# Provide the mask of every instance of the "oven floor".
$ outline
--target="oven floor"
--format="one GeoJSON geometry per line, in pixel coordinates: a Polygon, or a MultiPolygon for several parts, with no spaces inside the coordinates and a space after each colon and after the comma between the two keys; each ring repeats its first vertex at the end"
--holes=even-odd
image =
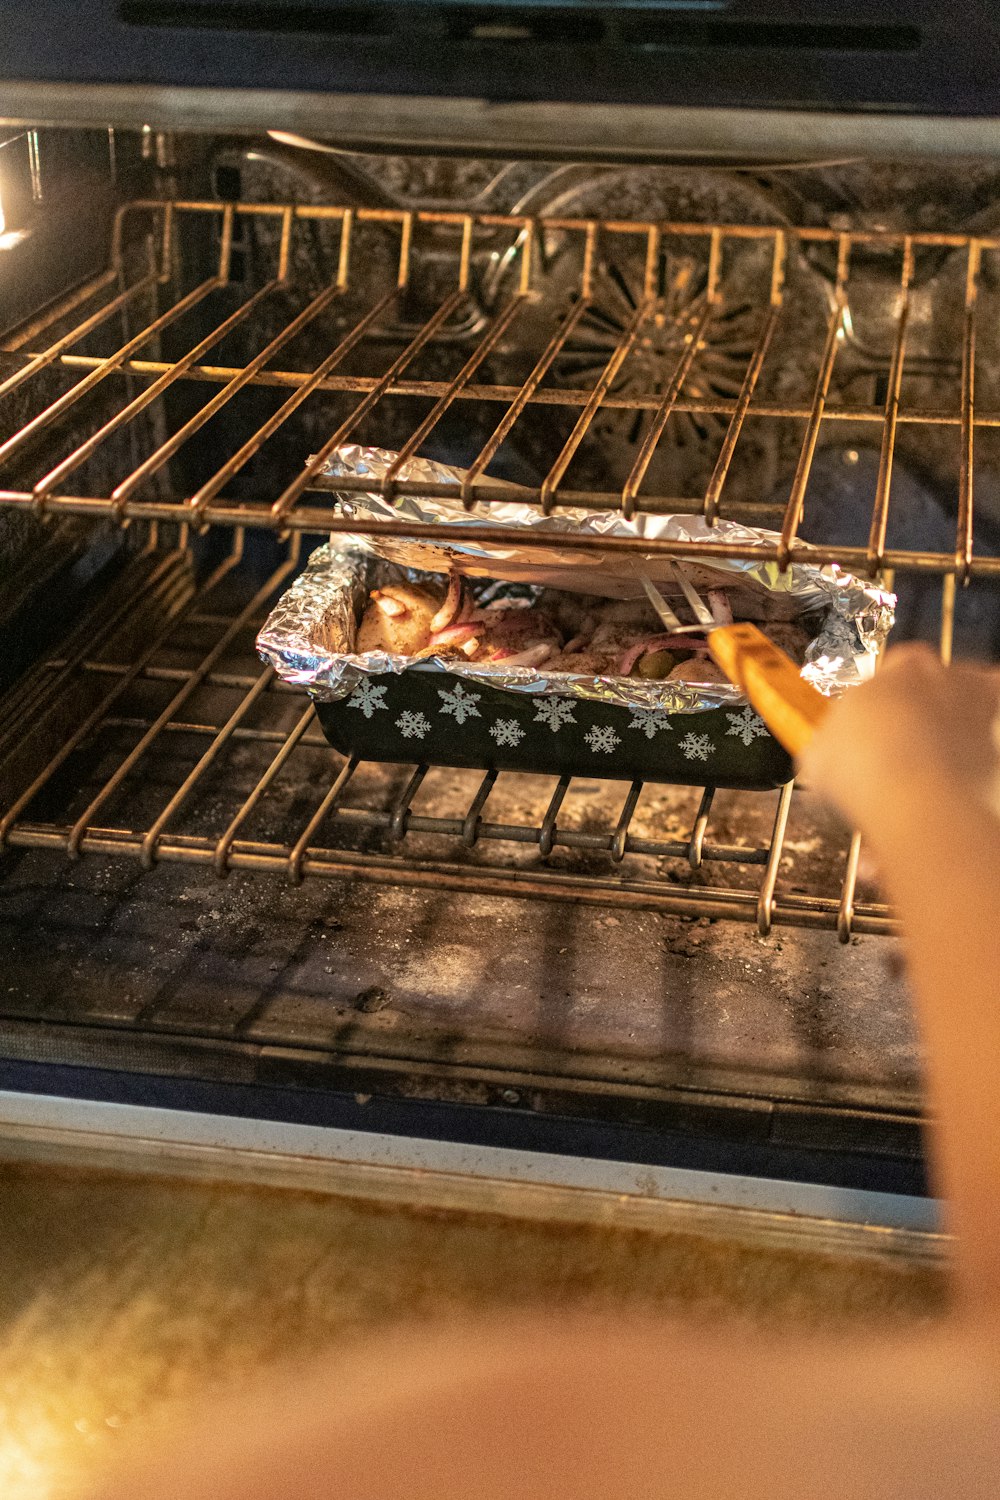
{"type": "Polygon", "coordinates": [[[307,1192],[149,1179],[26,1163],[0,1164],[0,1412],[0,1491],[6,1500],[61,1500],[102,1463],[121,1435],[137,1432],[224,1385],[252,1378],[282,1359],[337,1352],[353,1340],[404,1322],[495,1311],[541,1300],[550,1308],[614,1309],[641,1306],[698,1317],[739,1316],[761,1326],[910,1322],[939,1316],[944,1296],[940,1268],[901,1257],[862,1258],[701,1238],[697,1235],[508,1219],[371,1204],[307,1192]]]}
{"type": "Polygon", "coordinates": [[[918,1059],[895,940],[865,936],[842,948],[831,933],[804,929],[763,940],[742,924],[623,910],[612,914],[569,905],[316,881],[294,889],[266,877],[234,873],[223,883],[165,865],[143,875],[133,866],[91,855],[73,866],[33,852],[15,856],[0,891],[2,1056],[191,1077],[210,1071],[226,1082],[342,1089],[363,1109],[371,1096],[486,1104],[541,1115],[574,1114],[697,1133],[708,1125],[733,1135],[831,1149],[866,1131],[880,1153],[917,1155],[918,1059]]]}

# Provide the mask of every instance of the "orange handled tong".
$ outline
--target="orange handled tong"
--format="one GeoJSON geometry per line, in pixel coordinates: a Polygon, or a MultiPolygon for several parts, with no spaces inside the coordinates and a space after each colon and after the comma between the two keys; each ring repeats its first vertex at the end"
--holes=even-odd
{"type": "Polygon", "coordinates": [[[635,569],[646,593],[664,626],[672,633],[705,632],[711,656],[734,685],[741,689],[773,735],[791,755],[797,756],[805,749],[828,709],[829,701],[801,677],[798,666],[752,622],[718,625],[709,608],[684,573],[683,567],[672,563],[671,569],[695,616],[697,625],[683,625],[648,575],[639,566],[635,569]]]}

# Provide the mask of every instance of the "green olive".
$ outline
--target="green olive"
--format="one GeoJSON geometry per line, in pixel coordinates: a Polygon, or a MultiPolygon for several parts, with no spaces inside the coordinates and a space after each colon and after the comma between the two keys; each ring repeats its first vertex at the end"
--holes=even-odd
{"type": "Polygon", "coordinates": [[[681,658],[679,654],[673,651],[661,649],[647,654],[638,661],[637,669],[639,676],[646,679],[660,679],[665,678],[681,658]]]}

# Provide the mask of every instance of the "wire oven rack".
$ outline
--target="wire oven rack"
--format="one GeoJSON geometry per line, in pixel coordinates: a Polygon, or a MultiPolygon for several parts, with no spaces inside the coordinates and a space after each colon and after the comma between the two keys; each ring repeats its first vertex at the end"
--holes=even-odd
{"type": "Polygon", "coordinates": [[[253,640],[267,609],[298,567],[298,538],[265,581],[243,562],[245,534],[237,528],[230,551],[199,584],[188,549],[156,547],[156,526],[148,546],[129,563],[127,575],[56,656],[43,661],[4,701],[0,742],[0,850],[47,849],[73,858],[100,854],[136,860],[148,870],[158,862],[182,862],[224,878],[231,869],[260,871],[291,881],[339,878],[753,921],[766,934],[774,923],[836,928],[841,938],[895,930],[887,907],[858,897],[858,841],[831,856],[818,874],[797,868],[793,837],[807,794],[789,785],[773,796],[500,774],[361,764],[334,755],[318,731],[311,706],[254,657],[253,640]]]}
{"type": "MultiPolygon", "coordinates": [[[[941,233],[907,234],[741,225],[653,223],[213,201],[138,201],[119,208],[107,267],[9,336],[0,349],[0,411],[17,395],[19,418],[0,443],[0,503],[36,511],[267,528],[279,533],[366,528],[342,516],[318,477],[323,458],[340,442],[378,439],[388,410],[401,422],[400,461],[436,442],[458,415],[474,436],[459,494],[470,509],[510,498],[510,491],[488,473],[529,419],[542,417],[538,473],[522,497],[546,511],[568,506],[622,510],[627,516],[684,510],[774,523],[777,534],[766,550],[782,566],[801,554],[814,456],[831,430],[864,435],[881,454],[865,539],[853,545],[818,538],[810,556],[869,573],[898,568],[942,575],[945,635],[958,581],[1000,572],[1000,558],[978,548],[973,498],[979,446],[1000,426],[1000,398],[993,375],[993,289],[999,240],[941,233]],[[947,550],[890,544],[894,455],[901,432],[944,447],[954,472],[954,546],[947,550]],[[552,379],[591,314],[610,246],[625,246],[638,269],[621,331],[607,332],[594,380],[552,379]],[[708,483],[695,495],[649,491],[658,449],[682,415],[714,422],[718,438],[708,483]],[[780,429],[798,453],[790,489],[780,502],[733,488],[733,476],[752,429],[780,429]],[[642,425],[634,459],[620,484],[586,488],[601,416],[630,412],[642,425]],[[116,484],[87,489],[89,463],[114,435],[158,411],[164,418],[116,484]],[[733,388],[695,378],[714,330],[736,312],[744,333],[733,388]],[[78,420],[95,392],[110,385],[126,392],[112,414],[81,439],[78,420]],[[874,346],[881,379],[863,389],[838,383],[843,367],[874,346]],[[952,306],[959,332],[943,351],[934,342],[935,296],[952,306]],[[656,334],[657,388],[643,390],[628,374],[656,334]],[[804,316],[794,294],[807,275],[822,284],[822,316],[804,316]],[[294,361],[307,336],[332,326],[320,359],[294,361]],[[867,307],[871,268],[889,295],[888,313],[867,307]],[[199,443],[209,456],[192,480],[187,460],[199,443]],[[322,437],[315,450],[302,424],[308,412],[322,437]],[[312,282],[319,244],[328,276],[312,282]],[[792,361],[781,340],[790,333],[799,341],[792,361]]],[[[396,465],[380,486],[386,494],[441,492],[448,487],[400,479],[396,465]]],[[[695,544],[658,539],[646,548],[683,558],[695,544]]],[[[733,558],[743,545],[721,540],[696,547],[733,558]]],[[[343,480],[337,489],[372,488],[371,480],[343,480]]],[[[380,529],[405,535],[403,520],[380,529]]]]}

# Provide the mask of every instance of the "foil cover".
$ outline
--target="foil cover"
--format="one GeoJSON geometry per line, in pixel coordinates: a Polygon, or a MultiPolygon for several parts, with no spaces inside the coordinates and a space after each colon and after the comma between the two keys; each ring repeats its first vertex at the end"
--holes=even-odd
{"type": "MultiPolygon", "coordinates": [[[[463,470],[416,457],[402,466],[398,476],[456,486],[455,499],[352,493],[338,496],[344,514],[365,520],[413,519],[415,538],[339,535],[313,552],[305,570],[274,607],[257,639],[258,650],[284,680],[305,688],[320,701],[334,701],[352,693],[363,675],[410,670],[445,671],[494,686],[527,693],[567,696],[676,713],[692,713],[746,701],[734,685],[587,676],[538,669],[433,657],[419,660],[380,652],[354,652],[358,619],[368,590],[389,578],[457,569],[470,578],[501,578],[515,585],[509,592],[523,599],[526,584],[618,597],[634,597],[639,591],[628,560],[600,553],[602,535],[728,541],[750,549],[775,543],[777,534],[721,519],[710,529],[700,516],[640,516],[628,522],[615,512],[566,510],[545,518],[534,506],[513,500],[469,514],[457,494],[463,470]],[[419,539],[422,522],[476,523],[511,526],[510,546],[419,539]],[[568,530],[593,533],[594,553],[558,549],[558,532],[568,530]],[[553,548],[518,547],[517,531],[531,527],[553,532],[553,548]]],[[[818,633],[807,649],[802,675],[828,696],[870,677],[892,624],[896,597],[831,565],[793,564],[785,573],[764,556],[759,560],[711,559],[711,570],[734,581],[753,584],[797,602],[801,613],[820,616],[818,633]]],[[[382,480],[396,455],[384,450],[347,445],[337,450],[324,469],[331,489],[338,476],[350,474],[382,480]]],[[[666,581],[661,558],[647,557],[642,562],[653,577],[666,581]]],[[[502,597],[504,590],[493,588],[489,598],[502,597]]]]}

